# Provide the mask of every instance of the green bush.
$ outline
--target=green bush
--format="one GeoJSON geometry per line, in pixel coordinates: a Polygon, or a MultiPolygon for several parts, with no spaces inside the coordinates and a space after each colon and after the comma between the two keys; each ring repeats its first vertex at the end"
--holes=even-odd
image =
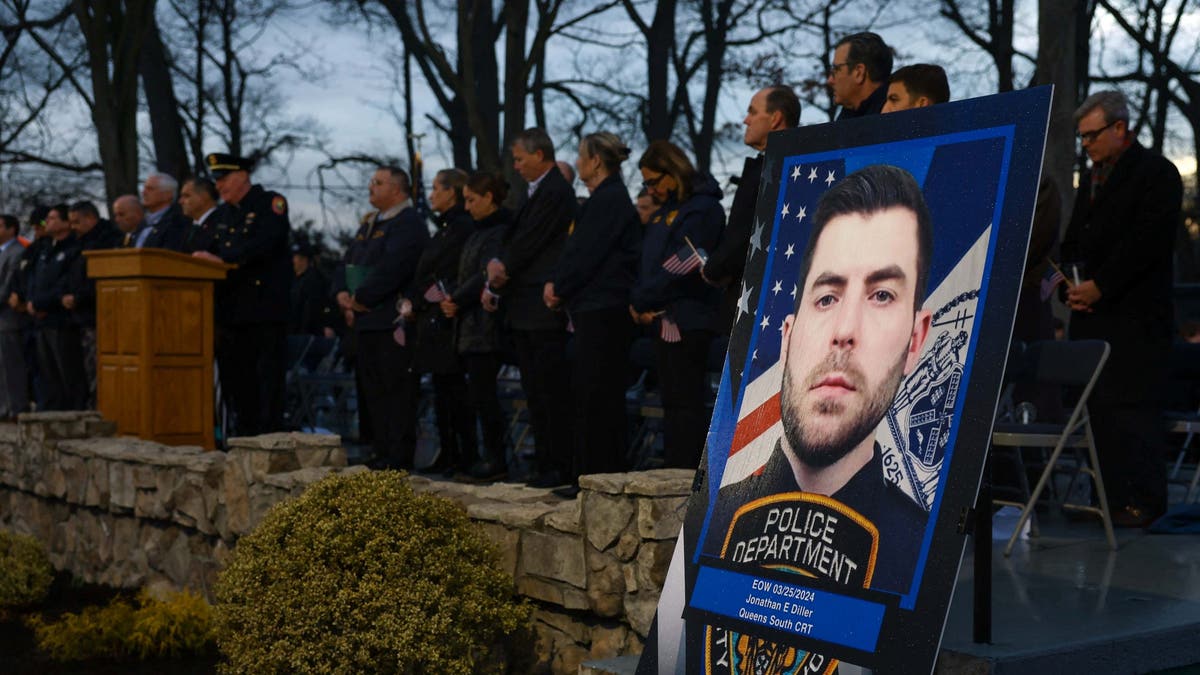
{"type": "Polygon", "coordinates": [[[497,554],[489,541],[455,504],[439,497],[414,494],[400,473],[390,471],[331,477],[312,486],[299,498],[275,505],[255,531],[240,540],[217,585],[218,644],[228,660],[227,672],[439,673],[486,673],[525,672],[530,643],[529,606],[513,600],[513,580],[498,568],[497,554]],[[517,644],[523,654],[507,653],[517,644]]]}
{"type": "Polygon", "coordinates": [[[142,659],[179,656],[205,652],[213,642],[215,634],[211,607],[199,596],[189,592],[174,593],[160,601],[144,591],[138,596],[136,607],[120,596],[103,607],[87,607],[78,614],[67,613],[52,621],[32,617],[26,621],[34,631],[39,649],[57,661],[75,661],[106,658],[117,659],[142,659]]]}
{"type": "Polygon", "coordinates": [[[53,571],[43,548],[36,538],[0,530],[0,613],[7,608],[14,608],[38,604],[45,599],[53,578],[53,571]]]}

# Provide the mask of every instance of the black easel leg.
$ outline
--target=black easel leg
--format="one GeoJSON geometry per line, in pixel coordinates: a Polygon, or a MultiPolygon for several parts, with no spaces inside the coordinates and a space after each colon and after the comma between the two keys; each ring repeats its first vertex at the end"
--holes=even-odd
{"type": "Polygon", "coordinates": [[[983,644],[990,644],[992,628],[992,506],[991,461],[989,452],[975,507],[974,540],[974,565],[973,642],[983,644]]]}

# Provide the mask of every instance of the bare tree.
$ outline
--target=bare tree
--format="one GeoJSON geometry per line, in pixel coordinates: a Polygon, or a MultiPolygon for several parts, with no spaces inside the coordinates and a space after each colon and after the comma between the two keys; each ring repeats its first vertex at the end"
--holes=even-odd
{"type": "MultiPolygon", "coordinates": [[[[110,200],[121,194],[136,191],[138,180],[138,139],[136,117],[138,106],[138,66],[141,48],[153,16],[155,0],[73,0],[69,4],[82,41],[83,61],[90,79],[90,87],[77,72],[78,43],[71,39],[51,41],[42,28],[30,28],[28,34],[34,41],[64,73],[70,86],[86,104],[94,124],[101,165],[104,169],[106,193],[110,200]]],[[[24,11],[18,17],[21,23],[29,23],[28,13],[24,11]]],[[[62,11],[63,5],[56,5],[55,14],[62,11]]]]}
{"type": "MultiPolygon", "coordinates": [[[[1134,42],[1140,51],[1135,70],[1119,76],[1096,78],[1110,81],[1131,80],[1145,82],[1162,101],[1169,101],[1191,126],[1194,157],[1200,157],[1200,81],[1196,80],[1200,72],[1197,62],[1200,58],[1200,45],[1193,34],[1180,54],[1175,54],[1173,48],[1183,16],[1192,4],[1192,0],[1180,0],[1175,10],[1169,11],[1168,0],[1145,0],[1146,4],[1135,16],[1140,16],[1139,25],[1135,25],[1113,0],[1097,0],[1097,3],[1134,42]]],[[[1151,124],[1160,124],[1165,131],[1167,111],[1157,108],[1150,117],[1151,124]]],[[[1200,195],[1200,171],[1196,177],[1196,190],[1200,195]]]]}
{"type": "MultiPolygon", "coordinates": [[[[1038,54],[1034,80],[1035,84],[1054,84],[1054,89],[1043,163],[1043,175],[1054,183],[1060,195],[1072,194],[1072,175],[1077,159],[1073,113],[1078,101],[1076,50],[1077,15],[1076,10],[1077,0],[1039,0],[1038,54]]],[[[1071,199],[1062,199],[1061,204],[1061,223],[1064,231],[1069,218],[1071,199]]],[[[1081,29],[1086,33],[1086,25],[1081,29]]]]}
{"type": "Polygon", "coordinates": [[[57,43],[73,26],[71,5],[62,5],[56,13],[39,17],[29,15],[31,0],[4,0],[0,5],[0,35],[4,39],[0,51],[0,164],[35,164],[73,172],[89,172],[100,168],[96,162],[76,162],[52,148],[53,141],[47,121],[54,101],[61,98],[70,73],[81,65],[76,61],[66,70],[48,59],[27,33],[34,29],[45,31],[57,43]]]}
{"type": "Polygon", "coordinates": [[[163,35],[172,77],[180,82],[178,111],[183,121],[183,131],[195,171],[203,171],[203,156],[215,148],[258,161],[270,160],[276,153],[297,148],[309,142],[318,131],[313,121],[285,115],[282,97],[275,83],[284,71],[309,80],[323,76],[316,64],[305,59],[309,45],[298,39],[291,49],[267,52],[260,47],[266,31],[281,31],[284,18],[302,7],[291,0],[169,0],[170,11],[165,14],[163,35]]]}
{"type": "Polygon", "coordinates": [[[1035,57],[1015,48],[1016,0],[987,0],[978,4],[969,4],[964,0],[940,0],[940,13],[965,35],[968,40],[986,53],[994,63],[997,80],[997,92],[1013,91],[1015,87],[1014,58],[1019,57],[1031,65],[1036,63],[1035,57]]]}
{"type": "Polygon", "coordinates": [[[184,142],[183,126],[178,103],[175,93],[169,55],[163,43],[157,19],[152,15],[140,58],[139,71],[142,79],[144,94],[150,120],[156,169],[181,179],[191,174],[191,165],[184,142]]]}

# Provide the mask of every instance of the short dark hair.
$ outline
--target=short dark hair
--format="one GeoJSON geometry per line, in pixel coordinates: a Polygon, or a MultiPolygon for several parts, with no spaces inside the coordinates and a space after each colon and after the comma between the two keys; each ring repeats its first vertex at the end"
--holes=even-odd
{"type": "Polygon", "coordinates": [[[946,74],[943,68],[934,64],[913,64],[897,69],[889,78],[889,83],[902,83],[912,97],[926,96],[934,104],[947,103],[950,99],[950,91],[946,74]]]}
{"type": "Polygon", "coordinates": [[[47,211],[54,211],[58,213],[60,218],[65,221],[69,219],[69,207],[64,203],[60,203],[52,206],[47,211]]]}
{"type": "Polygon", "coordinates": [[[0,214],[0,227],[6,230],[12,230],[15,232],[19,232],[20,223],[17,217],[10,214],[0,214]]]}
{"type": "Polygon", "coordinates": [[[29,222],[32,227],[44,227],[46,218],[49,212],[50,207],[38,205],[33,208],[29,217],[29,222]]]}
{"type": "Polygon", "coordinates": [[[793,128],[799,126],[801,111],[801,103],[794,90],[789,85],[777,84],[766,88],[766,112],[771,113],[778,111],[782,113],[783,121],[786,128],[793,128]]]}
{"type": "Polygon", "coordinates": [[[893,51],[878,34],[871,32],[859,32],[841,38],[835,45],[835,49],[844,44],[849,44],[847,60],[851,65],[860,63],[864,64],[871,81],[881,83],[887,81],[893,67],[893,51]]]}
{"type": "Polygon", "coordinates": [[[925,300],[933,245],[932,219],[921,189],[910,172],[895,166],[879,164],[865,167],[845,177],[821,197],[813,221],[813,227],[804,254],[798,276],[800,289],[797,295],[796,308],[801,302],[818,240],[825,226],[835,217],[853,214],[870,215],[894,207],[906,208],[915,214],[917,222],[917,277],[914,292],[914,309],[918,309],[925,300]]]}
{"type": "Polygon", "coordinates": [[[449,168],[438,171],[435,175],[434,181],[454,191],[457,203],[461,204],[463,200],[463,188],[466,184],[468,179],[467,173],[461,169],[453,168],[449,168]]]}
{"type": "Polygon", "coordinates": [[[92,201],[82,200],[71,204],[69,208],[69,212],[85,215],[94,218],[99,218],[100,214],[98,209],[92,201]]]}
{"type": "Polygon", "coordinates": [[[541,152],[544,160],[549,161],[555,161],[553,144],[547,132],[541,128],[533,127],[517,133],[512,142],[513,146],[520,145],[523,151],[530,154],[541,152]]]}
{"type": "Polygon", "coordinates": [[[402,192],[410,196],[412,191],[411,184],[411,180],[408,173],[403,169],[394,165],[382,165],[376,170],[387,172],[398,184],[402,192]]]}
{"type": "Polygon", "coordinates": [[[507,181],[500,175],[494,172],[482,171],[476,171],[470,175],[466,183],[466,187],[476,194],[481,195],[491,193],[495,202],[498,206],[507,198],[509,187],[507,181]]]}
{"type": "Polygon", "coordinates": [[[638,168],[647,168],[671,176],[679,186],[679,200],[684,201],[690,197],[695,186],[698,174],[694,166],[683,150],[669,141],[660,139],[652,142],[639,160],[638,168]]]}
{"type": "Polygon", "coordinates": [[[214,203],[219,201],[219,196],[214,183],[206,177],[195,176],[186,180],[184,184],[190,184],[193,190],[205,193],[214,203]]]}

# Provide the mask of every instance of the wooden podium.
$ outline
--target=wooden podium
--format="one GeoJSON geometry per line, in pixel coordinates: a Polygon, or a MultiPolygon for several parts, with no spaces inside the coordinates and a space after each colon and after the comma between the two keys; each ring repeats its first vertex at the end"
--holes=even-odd
{"type": "Polygon", "coordinates": [[[99,412],[117,424],[118,432],[172,445],[195,445],[214,450],[213,283],[224,278],[229,266],[162,249],[116,249],[85,252],[88,276],[96,280],[97,340],[97,400],[99,412]]]}

